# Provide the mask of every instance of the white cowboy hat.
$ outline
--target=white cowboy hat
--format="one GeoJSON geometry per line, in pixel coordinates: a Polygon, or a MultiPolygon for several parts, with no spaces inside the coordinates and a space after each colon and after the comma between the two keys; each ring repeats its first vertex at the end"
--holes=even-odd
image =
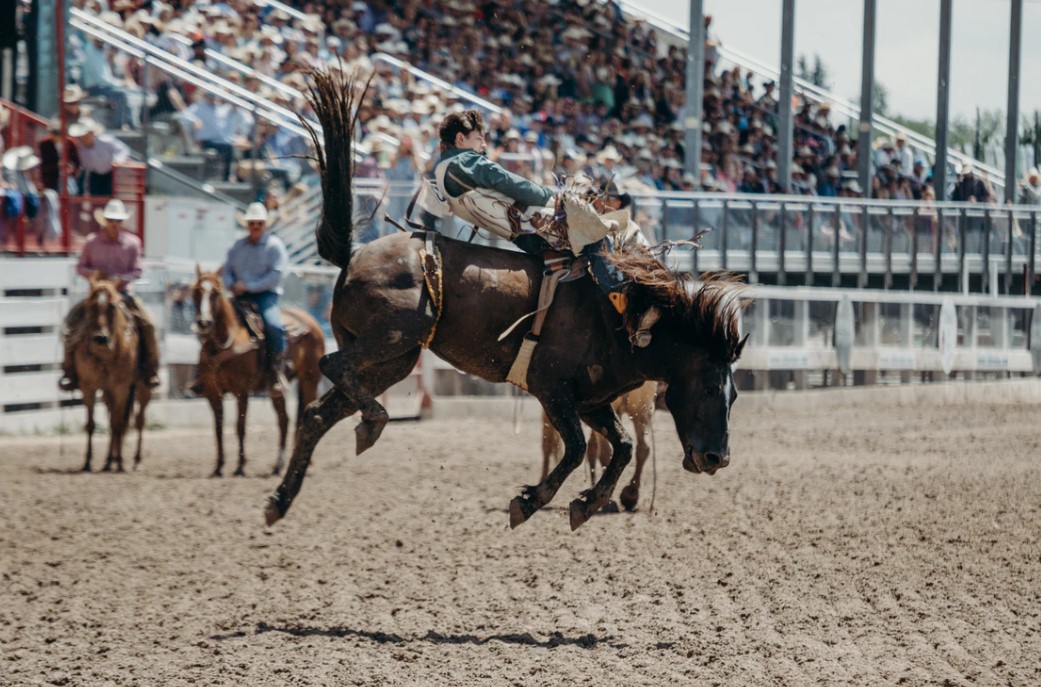
{"type": "Polygon", "coordinates": [[[122,200],[113,198],[108,201],[103,209],[96,209],[94,212],[94,218],[99,225],[104,226],[111,222],[121,222],[126,220],[131,215],[122,200]]]}
{"type": "Polygon", "coordinates": [[[596,161],[601,164],[606,161],[611,161],[618,162],[624,158],[613,145],[609,145],[596,156],[596,161]]]}
{"type": "Polygon", "coordinates": [[[68,135],[72,138],[79,138],[91,133],[98,135],[104,132],[104,128],[101,124],[90,118],[83,118],[68,126],[68,135]]]}
{"type": "Polygon", "coordinates": [[[63,103],[66,104],[76,103],[84,99],[88,94],[77,84],[66,85],[63,91],[63,103]]]}
{"type": "Polygon", "coordinates": [[[39,165],[41,161],[31,146],[19,146],[8,150],[3,154],[2,163],[3,168],[10,171],[25,172],[39,165]]]}
{"type": "Polygon", "coordinates": [[[246,223],[254,221],[262,221],[266,223],[268,220],[268,212],[265,206],[259,202],[254,202],[249,204],[245,213],[240,215],[239,219],[242,223],[246,223]]]}

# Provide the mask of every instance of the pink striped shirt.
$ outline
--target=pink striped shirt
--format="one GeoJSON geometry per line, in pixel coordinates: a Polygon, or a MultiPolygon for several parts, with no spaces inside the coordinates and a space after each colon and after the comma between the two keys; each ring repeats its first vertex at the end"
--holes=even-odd
{"type": "Polygon", "coordinates": [[[128,282],[132,282],[141,276],[142,270],[140,259],[142,246],[137,236],[122,230],[115,240],[108,239],[104,231],[99,231],[85,243],[77,267],[77,273],[87,279],[96,271],[100,271],[106,278],[113,279],[120,278],[128,282]]]}

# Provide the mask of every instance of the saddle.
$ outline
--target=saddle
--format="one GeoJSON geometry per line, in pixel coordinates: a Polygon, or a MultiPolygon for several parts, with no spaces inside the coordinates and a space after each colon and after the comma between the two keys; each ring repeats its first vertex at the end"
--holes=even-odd
{"type": "MultiPolygon", "coordinates": [[[[252,301],[234,299],[233,304],[241,325],[245,327],[249,333],[251,339],[259,345],[265,341],[263,318],[252,301]]],[[[283,326],[286,334],[287,343],[295,343],[310,331],[306,324],[300,319],[294,315],[291,309],[280,308],[280,312],[283,326]]]]}

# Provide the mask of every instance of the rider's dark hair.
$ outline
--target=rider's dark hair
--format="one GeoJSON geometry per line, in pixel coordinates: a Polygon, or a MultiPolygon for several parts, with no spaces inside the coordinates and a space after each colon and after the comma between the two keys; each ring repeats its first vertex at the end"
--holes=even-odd
{"type": "Polygon", "coordinates": [[[439,129],[439,138],[444,149],[455,149],[456,134],[462,133],[466,137],[475,130],[484,131],[484,120],[482,114],[476,110],[470,109],[462,112],[449,114],[443,121],[439,129]]]}

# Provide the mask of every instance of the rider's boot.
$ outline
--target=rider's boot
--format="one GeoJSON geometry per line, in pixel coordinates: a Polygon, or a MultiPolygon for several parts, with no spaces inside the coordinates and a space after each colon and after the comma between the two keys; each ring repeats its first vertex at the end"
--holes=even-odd
{"type": "MultiPolygon", "coordinates": [[[[628,300],[624,290],[627,280],[625,274],[607,259],[606,254],[614,249],[610,238],[606,237],[586,247],[582,252],[589,258],[590,270],[595,281],[608,298],[618,313],[625,317],[628,307],[628,300]]],[[[660,311],[655,307],[651,307],[639,317],[635,327],[629,330],[629,341],[635,348],[644,348],[650,344],[652,337],[650,330],[660,317],[660,311]]]]}
{"type": "Polygon", "coordinates": [[[274,353],[269,355],[270,365],[270,373],[271,377],[270,394],[274,397],[283,396],[288,385],[286,374],[286,352],[274,353]]]}
{"type": "Polygon", "coordinates": [[[76,372],[73,353],[70,347],[66,347],[65,349],[62,367],[63,376],[58,383],[60,389],[64,391],[72,391],[77,389],[79,384],[76,372]]]}
{"type": "Polygon", "coordinates": [[[158,376],[159,360],[158,346],[153,324],[144,318],[138,318],[139,335],[141,340],[141,372],[146,384],[150,388],[156,388],[161,384],[158,376]]]}

